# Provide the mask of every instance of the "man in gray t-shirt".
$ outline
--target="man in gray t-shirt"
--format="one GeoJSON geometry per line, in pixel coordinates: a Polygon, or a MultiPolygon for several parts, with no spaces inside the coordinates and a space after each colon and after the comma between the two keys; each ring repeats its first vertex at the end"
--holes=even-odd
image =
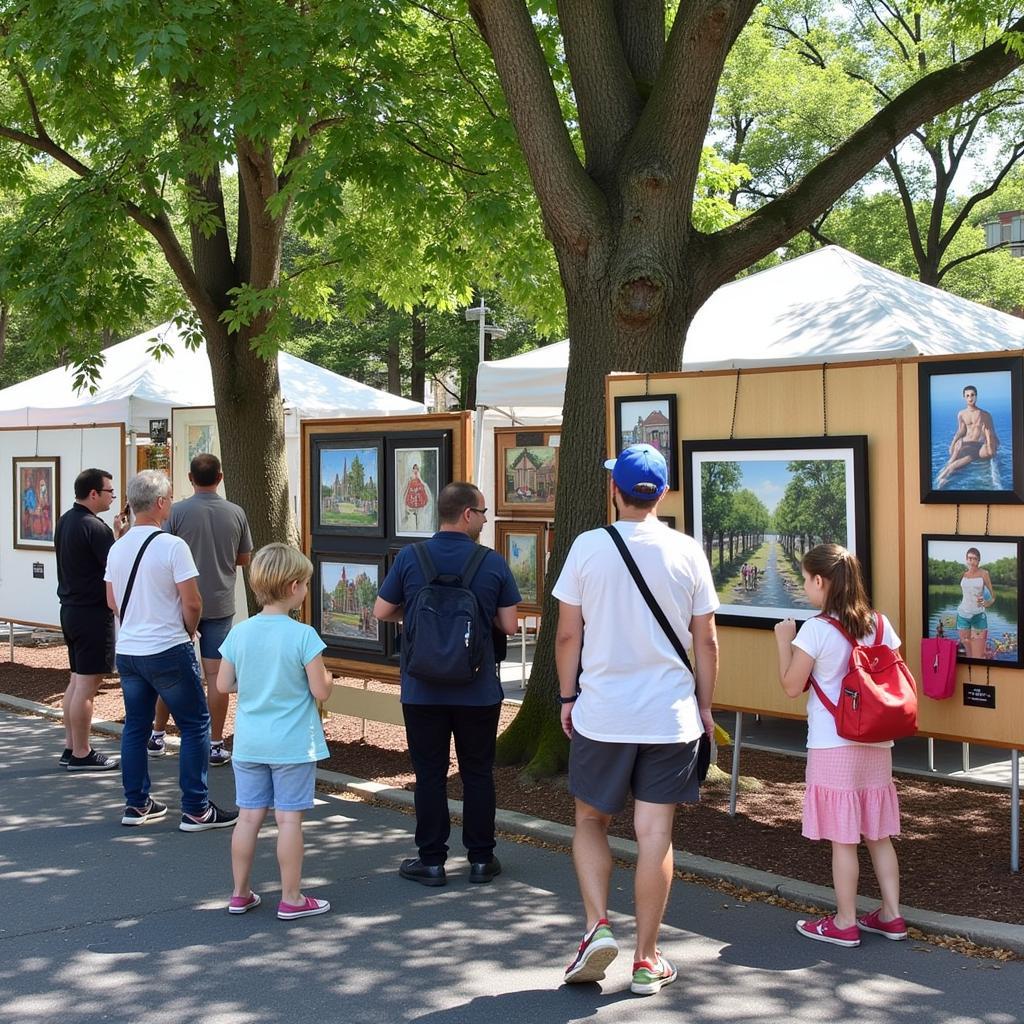
{"type": "MultiPolygon", "coordinates": [[[[216,492],[223,478],[220,460],[212,454],[203,453],[192,459],[189,476],[194,492],[192,497],[174,504],[163,529],[187,542],[199,572],[199,588],[202,599],[202,615],[198,627],[200,651],[211,719],[211,766],[227,765],[231,755],[223,746],[223,731],[230,697],[217,691],[216,681],[221,659],[219,649],[232,625],[235,612],[235,589],[237,568],[250,562],[253,544],[249,526],[243,509],[216,492]]],[[[155,757],[164,753],[164,733],[169,712],[161,700],[157,707],[153,733],[149,742],[149,753],[155,757]]]]}

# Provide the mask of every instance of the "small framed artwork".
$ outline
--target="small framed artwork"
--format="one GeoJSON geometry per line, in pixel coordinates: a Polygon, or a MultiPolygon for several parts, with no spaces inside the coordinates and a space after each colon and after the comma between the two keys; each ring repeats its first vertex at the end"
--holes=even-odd
{"type": "Polygon", "coordinates": [[[960,535],[924,535],[923,540],[923,636],[944,637],[957,641],[957,661],[1024,669],[1019,643],[1024,541],[1019,537],[960,535]]]}
{"type": "Polygon", "coordinates": [[[314,442],[312,456],[312,484],[317,500],[312,504],[313,532],[384,537],[384,519],[381,504],[383,457],[383,439],[375,436],[351,435],[347,437],[320,437],[314,442]]]}
{"type": "Polygon", "coordinates": [[[838,542],[860,558],[866,581],[870,581],[867,455],[867,437],[861,436],[683,442],[685,530],[701,542],[710,562],[721,606],[716,618],[723,624],[771,628],[780,618],[806,619],[817,613],[804,594],[800,560],[806,551],[819,543],[838,542]]]}
{"type": "Polygon", "coordinates": [[[435,447],[394,447],[393,452],[393,495],[394,535],[402,537],[430,537],[438,530],[437,498],[439,491],[440,448],[435,447]]]}
{"type": "Polygon", "coordinates": [[[1021,357],[1001,359],[971,359],[918,364],[919,383],[921,502],[954,504],[958,503],[1009,504],[1024,503],[1024,425],[1021,357]]]}
{"type": "Polygon", "coordinates": [[[544,569],[546,561],[545,524],[538,522],[520,522],[500,521],[495,524],[495,537],[496,549],[506,560],[516,581],[522,599],[518,606],[520,613],[539,614],[544,591],[544,569]]]}
{"type": "MultiPolygon", "coordinates": [[[[401,633],[402,627],[401,623],[384,623],[384,631],[387,656],[396,662],[400,660],[401,648],[401,633]]],[[[386,563],[386,572],[390,572],[398,555],[406,545],[392,545],[387,548],[386,563]]]]}
{"type": "Polygon", "coordinates": [[[665,458],[669,468],[669,490],[678,489],[676,442],[678,437],[675,395],[648,395],[644,396],[619,396],[615,398],[615,455],[633,444],[646,443],[658,449],[665,458]]]}
{"type": "Polygon", "coordinates": [[[676,516],[658,516],[659,521],[664,523],[671,529],[676,529],[676,516]]]}
{"type": "Polygon", "coordinates": [[[385,650],[385,632],[383,626],[371,613],[384,575],[384,557],[330,553],[314,555],[315,575],[315,588],[313,598],[314,626],[329,646],[369,650],[383,654],[385,650]]]}
{"type": "Polygon", "coordinates": [[[560,431],[541,428],[525,431],[515,428],[498,428],[494,430],[496,482],[495,487],[495,512],[499,516],[550,518],[554,516],[555,498],[557,484],[560,431]]]}
{"type": "Polygon", "coordinates": [[[58,511],[60,507],[59,488],[59,457],[12,457],[14,506],[13,525],[13,546],[18,549],[39,550],[54,550],[54,533],[58,511]]]}
{"type": "MultiPolygon", "coordinates": [[[[197,455],[207,453],[220,457],[219,431],[214,407],[176,407],[171,410],[172,469],[171,476],[175,501],[192,496],[188,478],[192,459],[197,455]]],[[[223,496],[224,491],[222,483],[217,491],[223,496]]]]}

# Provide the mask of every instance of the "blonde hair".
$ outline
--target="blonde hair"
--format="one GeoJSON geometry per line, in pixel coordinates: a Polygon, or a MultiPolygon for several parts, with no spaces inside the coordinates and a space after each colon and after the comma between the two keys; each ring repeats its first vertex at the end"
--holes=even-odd
{"type": "Polygon", "coordinates": [[[313,574],[313,565],[303,553],[293,546],[282,543],[271,543],[258,550],[251,563],[249,581],[258,603],[263,606],[283,600],[287,596],[292,582],[307,582],[313,574]]]}
{"type": "Polygon", "coordinates": [[[871,633],[874,627],[874,615],[867,596],[860,563],[852,553],[838,544],[821,544],[811,549],[803,556],[802,567],[810,576],[819,575],[827,582],[826,592],[822,612],[837,619],[853,637],[860,639],[871,633]]]}

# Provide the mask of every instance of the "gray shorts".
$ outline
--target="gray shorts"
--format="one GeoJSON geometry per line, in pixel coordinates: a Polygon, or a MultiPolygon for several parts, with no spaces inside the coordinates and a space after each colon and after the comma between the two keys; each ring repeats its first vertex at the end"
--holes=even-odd
{"type": "Polygon", "coordinates": [[[699,796],[699,785],[696,772],[698,741],[670,744],[640,744],[605,742],[593,740],[574,730],[570,746],[569,769],[569,791],[574,797],[607,814],[617,814],[622,810],[628,794],[632,793],[634,799],[655,804],[697,803],[699,796]]]}

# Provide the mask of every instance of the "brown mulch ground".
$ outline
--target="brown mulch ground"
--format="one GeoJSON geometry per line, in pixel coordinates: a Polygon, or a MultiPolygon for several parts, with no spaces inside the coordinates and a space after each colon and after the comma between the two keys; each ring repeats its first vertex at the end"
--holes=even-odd
{"type": "MultiPolygon", "coordinates": [[[[911,776],[896,779],[901,801],[903,835],[897,845],[902,867],[904,904],[919,908],[1024,925],[1024,875],[1009,872],[1009,793],[1004,790],[952,784],[911,776]]],[[[728,790],[708,787],[699,806],[682,808],[675,828],[677,849],[830,886],[830,844],[805,841],[800,834],[803,760],[747,750],[743,751],[741,773],[764,782],[760,790],[740,793],[737,818],[727,816],[728,790]]],[[[324,767],[368,780],[411,789],[413,781],[402,728],[367,722],[363,739],[359,720],[333,716],[324,724],[332,757],[324,767]]],[[[7,644],[0,644],[0,692],[59,707],[69,672],[65,647],[56,645],[38,647],[17,644],[12,665],[7,644]]],[[[523,784],[515,767],[496,770],[498,806],[571,825],[573,804],[562,777],[542,783],[523,784]]],[[[106,680],[95,705],[96,718],[123,721],[123,708],[116,678],[106,680]]],[[[861,893],[878,896],[867,857],[862,855],[861,893]]],[[[615,834],[631,838],[628,810],[614,826],[615,834]]],[[[461,786],[453,757],[451,796],[461,799],[461,786]]],[[[516,708],[507,705],[502,714],[502,729],[513,719],[516,708]]],[[[720,765],[728,772],[731,749],[721,752],[720,765]]]]}

